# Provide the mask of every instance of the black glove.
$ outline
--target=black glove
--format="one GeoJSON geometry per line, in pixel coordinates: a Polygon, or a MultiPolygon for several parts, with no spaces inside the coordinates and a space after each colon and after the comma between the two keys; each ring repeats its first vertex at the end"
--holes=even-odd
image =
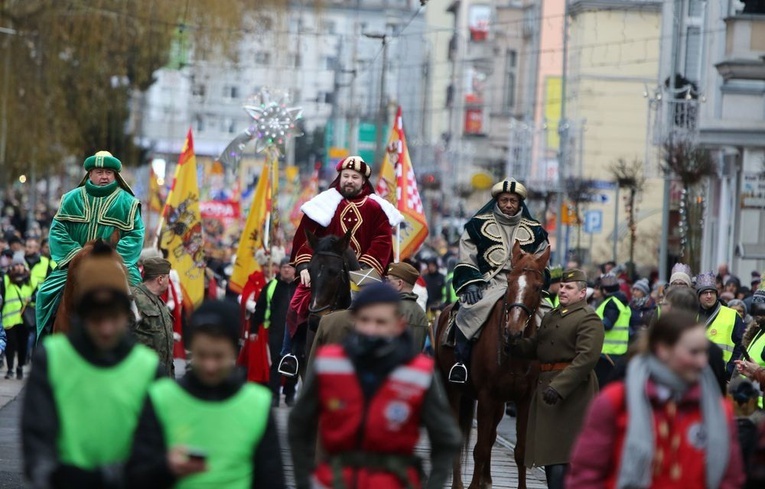
{"type": "Polygon", "coordinates": [[[554,405],[558,403],[562,398],[558,392],[552,387],[548,386],[542,394],[542,398],[545,403],[549,405],[554,405]]]}
{"type": "Polygon", "coordinates": [[[473,305],[481,300],[483,295],[481,289],[478,285],[474,284],[469,284],[462,295],[462,301],[469,305],[473,305]]]}

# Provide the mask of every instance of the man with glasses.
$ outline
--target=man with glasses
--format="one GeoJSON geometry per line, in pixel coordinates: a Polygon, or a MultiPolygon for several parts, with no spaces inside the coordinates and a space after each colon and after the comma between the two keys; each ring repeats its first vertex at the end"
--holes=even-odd
{"type": "Polygon", "coordinates": [[[741,317],[732,309],[722,304],[719,300],[716,285],[716,278],[713,272],[701,273],[697,278],[696,291],[699,298],[699,321],[705,322],[708,338],[723,350],[723,358],[727,365],[727,376],[731,375],[735,366],[734,360],[738,359],[741,354],[741,343],[745,329],[745,325],[741,317]]]}

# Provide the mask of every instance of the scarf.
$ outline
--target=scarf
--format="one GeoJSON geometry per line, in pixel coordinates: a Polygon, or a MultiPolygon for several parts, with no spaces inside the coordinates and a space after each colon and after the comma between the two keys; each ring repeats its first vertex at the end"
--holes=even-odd
{"type": "MultiPolygon", "coordinates": [[[[651,484],[655,445],[652,407],[646,393],[646,385],[649,378],[661,386],[668,388],[675,399],[679,399],[690,386],[652,355],[642,355],[634,358],[628,365],[626,380],[626,402],[629,418],[617,482],[617,489],[634,489],[649,488],[651,484]]],[[[729,439],[728,428],[719,393],[719,388],[714,376],[709,367],[705,367],[700,380],[701,394],[701,407],[703,428],[706,434],[706,447],[714,447],[714,456],[709,456],[713,453],[708,449],[705,464],[707,487],[715,489],[719,486],[728,463],[729,453],[729,439]]]]}

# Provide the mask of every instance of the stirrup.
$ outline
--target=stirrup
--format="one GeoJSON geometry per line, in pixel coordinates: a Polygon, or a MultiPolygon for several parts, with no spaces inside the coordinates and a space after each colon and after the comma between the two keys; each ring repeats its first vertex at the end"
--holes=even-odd
{"type": "Polygon", "coordinates": [[[452,366],[449,372],[448,380],[451,383],[463,384],[467,382],[468,372],[466,367],[463,363],[459,362],[452,366]]]}
{"type": "Polygon", "coordinates": [[[295,355],[291,354],[286,354],[280,361],[277,372],[287,377],[293,378],[297,376],[299,368],[299,363],[298,359],[295,355]]]}

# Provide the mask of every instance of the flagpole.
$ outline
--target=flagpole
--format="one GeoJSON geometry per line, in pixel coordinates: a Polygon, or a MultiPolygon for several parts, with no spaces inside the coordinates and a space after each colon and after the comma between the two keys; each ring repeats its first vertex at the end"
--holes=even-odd
{"type": "Polygon", "coordinates": [[[400,229],[401,223],[396,224],[396,241],[395,258],[395,262],[399,262],[400,260],[400,229]]]}

